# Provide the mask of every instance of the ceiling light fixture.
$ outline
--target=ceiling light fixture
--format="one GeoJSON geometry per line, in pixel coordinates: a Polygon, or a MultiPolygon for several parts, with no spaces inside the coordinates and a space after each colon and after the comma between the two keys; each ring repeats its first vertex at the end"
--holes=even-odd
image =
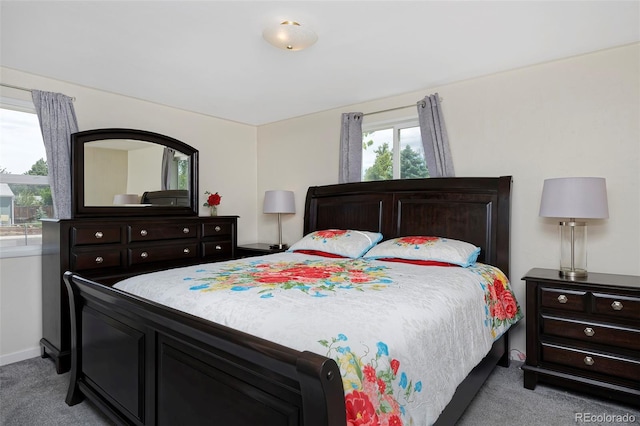
{"type": "Polygon", "coordinates": [[[316,34],[311,30],[305,27],[302,27],[298,22],[292,21],[285,21],[276,26],[268,28],[263,31],[263,38],[274,46],[282,49],[295,51],[304,49],[314,44],[318,38],[316,34]]]}

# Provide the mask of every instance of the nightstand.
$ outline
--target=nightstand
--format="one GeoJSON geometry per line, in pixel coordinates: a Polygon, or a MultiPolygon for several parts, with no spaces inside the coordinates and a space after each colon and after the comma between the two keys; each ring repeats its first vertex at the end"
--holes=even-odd
{"type": "Polygon", "coordinates": [[[286,251],[287,248],[280,249],[276,248],[271,248],[271,244],[261,243],[253,243],[251,244],[245,244],[237,246],[236,253],[236,258],[241,258],[257,256],[278,253],[286,251]]]}
{"type": "Polygon", "coordinates": [[[533,268],[523,278],[526,282],[526,361],[522,368],[524,372],[524,388],[534,389],[539,381],[586,392],[634,405],[640,405],[640,277],[636,276],[593,273],[584,278],[570,279],[561,277],[557,270],[533,268]]]}

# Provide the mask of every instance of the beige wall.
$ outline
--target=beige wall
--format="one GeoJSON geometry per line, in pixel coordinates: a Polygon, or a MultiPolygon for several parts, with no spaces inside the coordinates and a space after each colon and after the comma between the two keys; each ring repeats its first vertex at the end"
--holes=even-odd
{"type": "Polygon", "coordinates": [[[126,193],[127,189],[128,158],[127,151],[110,149],[98,148],[86,146],[84,150],[84,160],[85,166],[84,170],[85,200],[85,205],[98,206],[108,206],[112,205],[114,199],[114,195],[126,193]]]}
{"type": "MultiPolygon", "coordinates": [[[[556,221],[537,217],[542,183],[545,178],[568,176],[601,176],[607,179],[611,218],[589,225],[589,269],[593,271],[640,275],[640,44],[618,48],[405,94],[274,123],[256,128],[64,83],[2,68],[2,82],[61,93],[76,97],[75,106],[81,130],[104,127],[129,127],[163,133],[184,141],[200,150],[200,197],[207,190],[223,195],[220,214],[239,214],[239,242],[277,242],[277,218],[261,213],[265,189],[286,189],[295,191],[297,214],[283,217],[283,241],[290,244],[301,237],[304,202],[307,186],[337,183],[340,113],[352,111],[370,112],[411,104],[428,94],[438,92],[443,99],[443,108],[457,176],[513,176],[511,277],[520,303],[524,308],[524,285],[520,279],[530,267],[556,268],[560,256],[556,221]]],[[[0,326],[0,363],[11,358],[13,353],[25,353],[36,348],[40,335],[39,257],[1,259],[0,326]],[[28,290],[22,294],[16,286],[20,281],[28,290]],[[27,278],[18,279],[20,272],[27,270],[27,278]]],[[[365,121],[381,121],[411,115],[412,108],[391,113],[366,116],[365,121]]],[[[524,352],[524,326],[517,329],[514,347],[524,352]]],[[[20,96],[22,92],[2,89],[2,96],[20,96]]]]}
{"type": "MultiPolygon", "coordinates": [[[[519,279],[532,267],[557,268],[559,261],[559,242],[556,220],[537,217],[543,180],[552,177],[581,176],[601,176],[607,179],[610,219],[590,222],[588,232],[588,266],[591,271],[640,275],[640,44],[618,48],[437,87],[433,87],[407,94],[261,126],[258,130],[258,206],[262,201],[266,189],[287,189],[295,191],[297,213],[283,220],[283,241],[290,244],[302,236],[305,190],[310,185],[337,183],[340,122],[340,113],[353,111],[370,112],[412,104],[427,95],[436,92],[440,94],[457,177],[513,175],[511,254],[511,276],[520,304],[524,308],[524,283],[519,279]]],[[[259,240],[267,242],[277,241],[277,224],[271,215],[258,214],[259,240]]],[[[516,330],[515,347],[524,352],[524,326],[516,330]]],[[[364,123],[390,119],[390,114],[377,114],[364,117],[364,123]]],[[[412,115],[413,108],[393,112],[395,118],[412,115]]]]}
{"type": "MultiPolygon", "coordinates": [[[[167,135],[182,141],[198,149],[200,154],[199,179],[201,215],[209,214],[203,206],[205,190],[218,191],[223,197],[218,214],[239,215],[238,242],[251,242],[257,239],[256,216],[257,207],[256,186],[257,179],[256,132],[255,127],[138,100],[21,72],[6,68],[0,68],[3,83],[17,86],[62,93],[76,98],[74,104],[80,130],[111,127],[140,129],[167,135]]],[[[40,256],[1,259],[2,270],[0,288],[2,314],[0,318],[0,364],[37,354],[38,343],[41,336],[40,256]]],[[[0,96],[21,99],[30,99],[30,93],[0,86],[0,96]]]]}

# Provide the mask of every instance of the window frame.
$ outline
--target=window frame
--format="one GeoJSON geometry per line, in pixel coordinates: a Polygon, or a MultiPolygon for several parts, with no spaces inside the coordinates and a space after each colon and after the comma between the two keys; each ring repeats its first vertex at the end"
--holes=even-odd
{"type": "MultiPolygon", "coordinates": [[[[42,256],[42,243],[19,246],[0,247],[0,259],[17,257],[38,256],[42,256]]],[[[50,181],[49,176],[42,176],[19,174],[0,174],[0,183],[13,184],[36,185],[50,186],[50,181]]],[[[0,99],[0,109],[5,109],[34,114],[37,115],[35,107],[32,101],[29,101],[1,96],[0,99]]]]}
{"type": "MultiPolygon", "coordinates": [[[[400,146],[400,133],[401,129],[416,127],[420,127],[419,121],[418,117],[404,117],[406,118],[393,119],[374,122],[366,125],[363,121],[362,128],[363,134],[382,130],[393,129],[393,145],[391,148],[393,160],[393,180],[397,180],[401,179],[400,174],[401,151],[400,146]]],[[[363,180],[365,169],[361,170],[361,182],[363,180]]]]}

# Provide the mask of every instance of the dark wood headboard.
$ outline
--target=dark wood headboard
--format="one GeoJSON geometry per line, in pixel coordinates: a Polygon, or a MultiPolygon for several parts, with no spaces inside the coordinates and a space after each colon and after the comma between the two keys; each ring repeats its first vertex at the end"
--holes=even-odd
{"type": "Polygon", "coordinates": [[[305,206],[304,234],[320,229],[352,229],[381,232],[384,239],[410,235],[427,235],[444,237],[466,241],[482,248],[477,261],[497,266],[508,276],[509,268],[511,175],[495,178],[437,178],[396,180],[352,183],[312,187],[308,189],[305,206]]]}

